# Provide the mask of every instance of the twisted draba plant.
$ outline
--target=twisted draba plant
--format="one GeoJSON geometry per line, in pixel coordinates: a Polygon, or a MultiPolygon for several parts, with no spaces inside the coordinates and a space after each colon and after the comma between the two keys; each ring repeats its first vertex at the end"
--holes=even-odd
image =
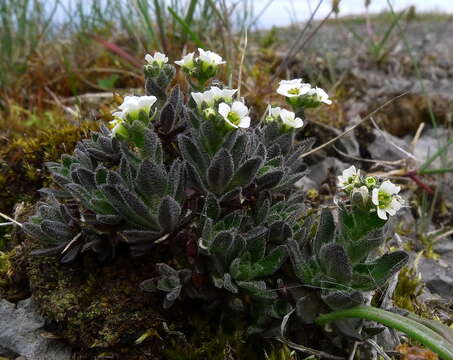
{"type": "Polygon", "coordinates": [[[23,226],[26,232],[40,241],[45,248],[35,251],[35,255],[58,255],[62,262],[70,262],[83,252],[94,251],[102,262],[113,259],[120,244],[139,256],[158,247],[167,247],[173,257],[156,264],[156,276],[140,284],[144,291],[163,291],[165,309],[183,297],[204,299],[210,306],[227,305],[234,310],[247,312],[251,321],[250,332],[262,332],[279,326],[284,316],[294,308],[303,323],[313,323],[317,313],[364,303],[364,293],[382,286],[408,259],[402,251],[377,256],[385,238],[386,212],[393,216],[395,191],[387,193],[388,187],[364,178],[349,168],[339,180],[345,195],[339,206],[338,226],[330,209],[323,209],[320,216],[304,204],[304,192],[295,185],[309,171],[300,157],[314,144],[313,138],[297,142],[295,134],[302,129],[304,121],[294,114],[303,114],[303,109],[331,102],[323,90],[303,83],[301,79],[281,82],[278,92],[286,97],[293,111],[271,106],[262,122],[253,120],[243,99],[236,96],[236,90],[209,84],[223,61],[219,55],[200,49],[198,57],[191,53],[176,62],[187,76],[191,95],[185,96],[178,85],[169,88],[176,71],[163,53],[145,57],[146,96],[128,96],[113,116],[110,129],[103,127],[89,139],[80,141],[72,155],[64,155],[59,163],[47,163],[56,187],[40,190],[47,199],[37,204],[37,213],[23,226]]]}

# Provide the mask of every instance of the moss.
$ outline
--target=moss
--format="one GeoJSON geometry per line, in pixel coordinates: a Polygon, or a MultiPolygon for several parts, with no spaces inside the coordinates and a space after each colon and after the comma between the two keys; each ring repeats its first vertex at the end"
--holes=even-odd
{"type": "Polygon", "coordinates": [[[7,286],[9,282],[9,276],[11,269],[11,263],[10,258],[7,253],[1,252],[0,253],[0,288],[3,288],[7,286]]]}
{"type": "Polygon", "coordinates": [[[50,325],[48,330],[69,342],[77,351],[76,359],[103,359],[113,355],[123,359],[219,359],[264,359],[264,352],[261,344],[246,340],[244,322],[237,316],[222,316],[221,311],[206,312],[201,302],[191,301],[178,302],[169,310],[163,310],[161,296],[142,292],[138,286],[140,282],[155,275],[155,259],[162,258],[163,254],[155,254],[147,257],[133,258],[127,256],[121,257],[111,264],[101,266],[94,257],[86,255],[70,266],[57,263],[55,258],[29,258],[27,270],[33,295],[43,315],[50,325]]]}
{"type": "Polygon", "coordinates": [[[93,122],[83,122],[77,125],[67,123],[67,121],[52,129],[42,130],[29,136],[26,134],[5,144],[1,144],[0,155],[0,185],[2,189],[0,196],[0,212],[11,213],[13,205],[20,201],[35,199],[38,195],[37,190],[42,187],[47,185],[48,180],[43,174],[43,163],[47,161],[56,161],[65,153],[71,152],[77,141],[88,136],[89,131],[98,128],[97,124],[93,122]]]}
{"type": "Polygon", "coordinates": [[[422,294],[423,288],[423,284],[421,278],[413,267],[409,267],[405,266],[400,272],[398,278],[398,283],[395,289],[393,297],[394,302],[397,307],[411,311],[420,314],[420,312],[423,312],[422,305],[417,302],[417,297],[422,294]]]}

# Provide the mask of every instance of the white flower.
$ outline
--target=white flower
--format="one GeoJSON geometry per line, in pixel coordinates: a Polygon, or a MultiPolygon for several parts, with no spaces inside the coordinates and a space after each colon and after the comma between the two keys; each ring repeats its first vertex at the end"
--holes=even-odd
{"type": "Polygon", "coordinates": [[[379,217],[384,220],[387,220],[387,213],[391,216],[395,215],[397,211],[401,208],[403,204],[403,200],[400,196],[396,195],[400,192],[400,187],[395,185],[391,181],[387,180],[382,183],[380,187],[373,189],[372,194],[372,200],[373,204],[377,206],[377,213],[379,217]]]}
{"type": "Polygon", "coordinates": [[[295,128],[299,128],[303,126],[303,122],[301,118],[295,117],[295,113],[287,110],[285,109],[281,109],[279,114],[281,119],[283,123],[284,124],[290,127],[295,128]]]}
{"type": "Polygon", "coordinates": [[[330,100],[328,95],[322,88],[316,87],[317,88],[313,88],[308,91],[307,95],[313,96],[315,101],[320,102],[322,102],[329,105],[332,104],[332,101],[330,100]]]}
{"type": "Polygon", "coordinates": [[[149,54],[145,55],[145,60],[149,63],[147,64],[153,65],[157,64],[158,66],[162,66],[163,64],[168,62],[168,57],[164,54],[159,52],[155,52],[153,57],[149,54]]]}
{"type": "Polygon", "coordinates": [[[346,169],[342,172],[342,175],[338,176],[338,184],[340,188],[347,190],[352,190],[355,185],[360,182],[360,170],[357,170],[353,164],[352,166],[346,169]]]}
{"type": "Polygon", "coordinates": [[[192,69],[194,66],[194,54],[193,52],[183,56],[183,58],[181,60],[177,61],[175,61],[176,64],[184,68],[188,69],[192,69]]]}
{"type": "Polygon", "coordinates": [[[222,99],[228,102],[232,100],[233,96],[237,91],[237,89],[221,89],[218,87],[213,86],[210,90],[214,101],[221,99],[222,99]]]}
{"type": "Polygon", "coordinates": [[[250,125],[250,118],[248,115],[249,111],[246,105],[239,101],[234,101],[231,106],[226,103],[220,103],[218,109],[219,114],[223,117],[228,124],[235,128],[248,128],[250,125]]]}
{"type": "Polygon", "coordinates": [[[209,106],[209,107],[213,105],[214,101],[213,95],[211,91],[207,90],[209,91],[201,92],[193,92],[191,93],[192,97],[196,103],[199,108],[201,108],[202,104],[205,103],[209,106]]]}
{"type": "Polygon", "coordinates": [[[141,110],[146,111],[144,112],[149,112],[151,107],[158,99],[154,96],[126,96],[123,102],[119,107],[120,111],[115,111],[112,115],[121,119],[126,119],[126,116],[130,114],[130,115],[134,116],[136,114],[141,110]]]}
{"type": "Polygon", "coordinates": [[[211,89],[204,92],[192,92],[191,94],[198,107],[201,108],[202,104],[206,103],[207,106],[212,107],[215,101],[222,99],[226,102],[231,102],[234,94],[236,93],[237,89],[221,89],[217,87],[211,87],[211,89]]]}
{"type": "Polygon", "coordinates": [[[198,59],[203,62],[207,63],[209,65],[215,66],[226,63],[222,58],[221,56],[211,51],[206,51],[200,48],[198,48],[199,54],[200,54],[198,59]]]}
{"type": "Polygon", "coordinates": [[[311,87],[311,85],[307,83],[302,83],[302,79],[294,79],[292,80],[284,80],[280,81],[279,86],[277,89],[277,93],[286,97],[299,97],[305,95],[310,91],[311,87]]]}

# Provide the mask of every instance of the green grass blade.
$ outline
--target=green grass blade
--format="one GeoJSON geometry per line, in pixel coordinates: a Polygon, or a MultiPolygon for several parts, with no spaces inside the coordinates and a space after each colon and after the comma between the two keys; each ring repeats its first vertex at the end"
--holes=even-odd
{"type": "Polygon", "coordinates": [[[203,43],[199,38],[196,33],[194,33],[185,21],[185,20],[180,17],[171,7],[168,7],[168,10],[173,17],[181,26],[183,32],[187,33],[194,43],[199,47],[205,48],[203,43]]]}
{"type": "Polygon", "coordinates": [[[388,28],[387,29],[383,37],[376,46],[376,55],[378,56],[380,55],[382,50],[387,42],[390,38],[390,36],[393,31],[399,23],[399,22],[405,13],[405,11],[402,11],[402,12],[394,17],[392,22],[388,28]]]}
{"type": "MultiPolygon", "coordinates": [[[[198,3],[198,0],[191,0],[191,1],[188,8],[186,16],[184,20],[188,27],[191,27],[194,14],[195,11],[198,3]]],[[[183,34],[182,39],[182,43],[185,43],[187,39],[187,32],[184,31],[183,34]]]]}
{"type": "Polygon", "coordinates": [[[147,0],[137,0],[136,5],[137,3],[138,10],[146,27],[147,33],[146,33],[150,47],[157,40],[156,35],[154,31],[152,20],[149,14],[149,10],[147,0]]]}
{"type": "Polygon", "coordinates": [[[447,139],[447,143],[441,147],[420,167],[419,172],[420,173],[426,173],[427,168],[439,157],[445,153],[448,149],[448,148],[453,142],[453,138],[452,138],[448,140],[447,139]]]}
{"type": "Polygon", "coordinates": [[[337,311],[327,314],[319,316],[316,320],[317,325],[323,325],[334,321],[351,318],[356,318],[374,321],[403,332],[413,339],[418,341],[437,354],[444,360],[453,360],[453,346],[447,339],[432,329],[413,319],[408,318],[398,314],[381,309],[368,306],[357,306],[351,308],[337,311]]]}
{"type": "Polygon", "coordinates": [[[164,52],[168,52],[167,42],[166,37],[166,32],[164,18],[164,14],[163,14],[161,5],[159,0],[154,0],[154,9],[156,17],[159,30],[159,33],[163,50],[164,52]]]}

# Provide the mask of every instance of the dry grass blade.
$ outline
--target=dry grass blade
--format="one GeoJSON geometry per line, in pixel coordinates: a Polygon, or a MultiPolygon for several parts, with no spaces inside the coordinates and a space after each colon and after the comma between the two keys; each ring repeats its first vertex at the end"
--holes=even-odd
{"type": "Polygon", "coordinates": [[[352,131],[366,121],[370,119],[378,112],[384,108],[397,99],[400,98],[408,93],[410,91],[407,91],[387,101],[383,104],[374,110],[357,123],[350,128],[334,138],[319,146],[301,155],[300,157],[303,158],[316,152],[328,146],[352,131]]]}
{"type": "Polygon", "coordinates": [[[1,217],[11,222],[20,227],[22,227],[22,224],[12,218],[7,215],[0,212],[0,217],[1,217]]]}
{"type": "Polygon", "coordinates": [[[240,97],[241,88],[242,80],[242,73],[245,56],[246,51],[248,42],[248,35],[247,28],[245,28],[244,32],[244,39],[242,52],[239,66],[238,75],[238,86],[237,84],[238,92],[238,97],[240,97]]]}

